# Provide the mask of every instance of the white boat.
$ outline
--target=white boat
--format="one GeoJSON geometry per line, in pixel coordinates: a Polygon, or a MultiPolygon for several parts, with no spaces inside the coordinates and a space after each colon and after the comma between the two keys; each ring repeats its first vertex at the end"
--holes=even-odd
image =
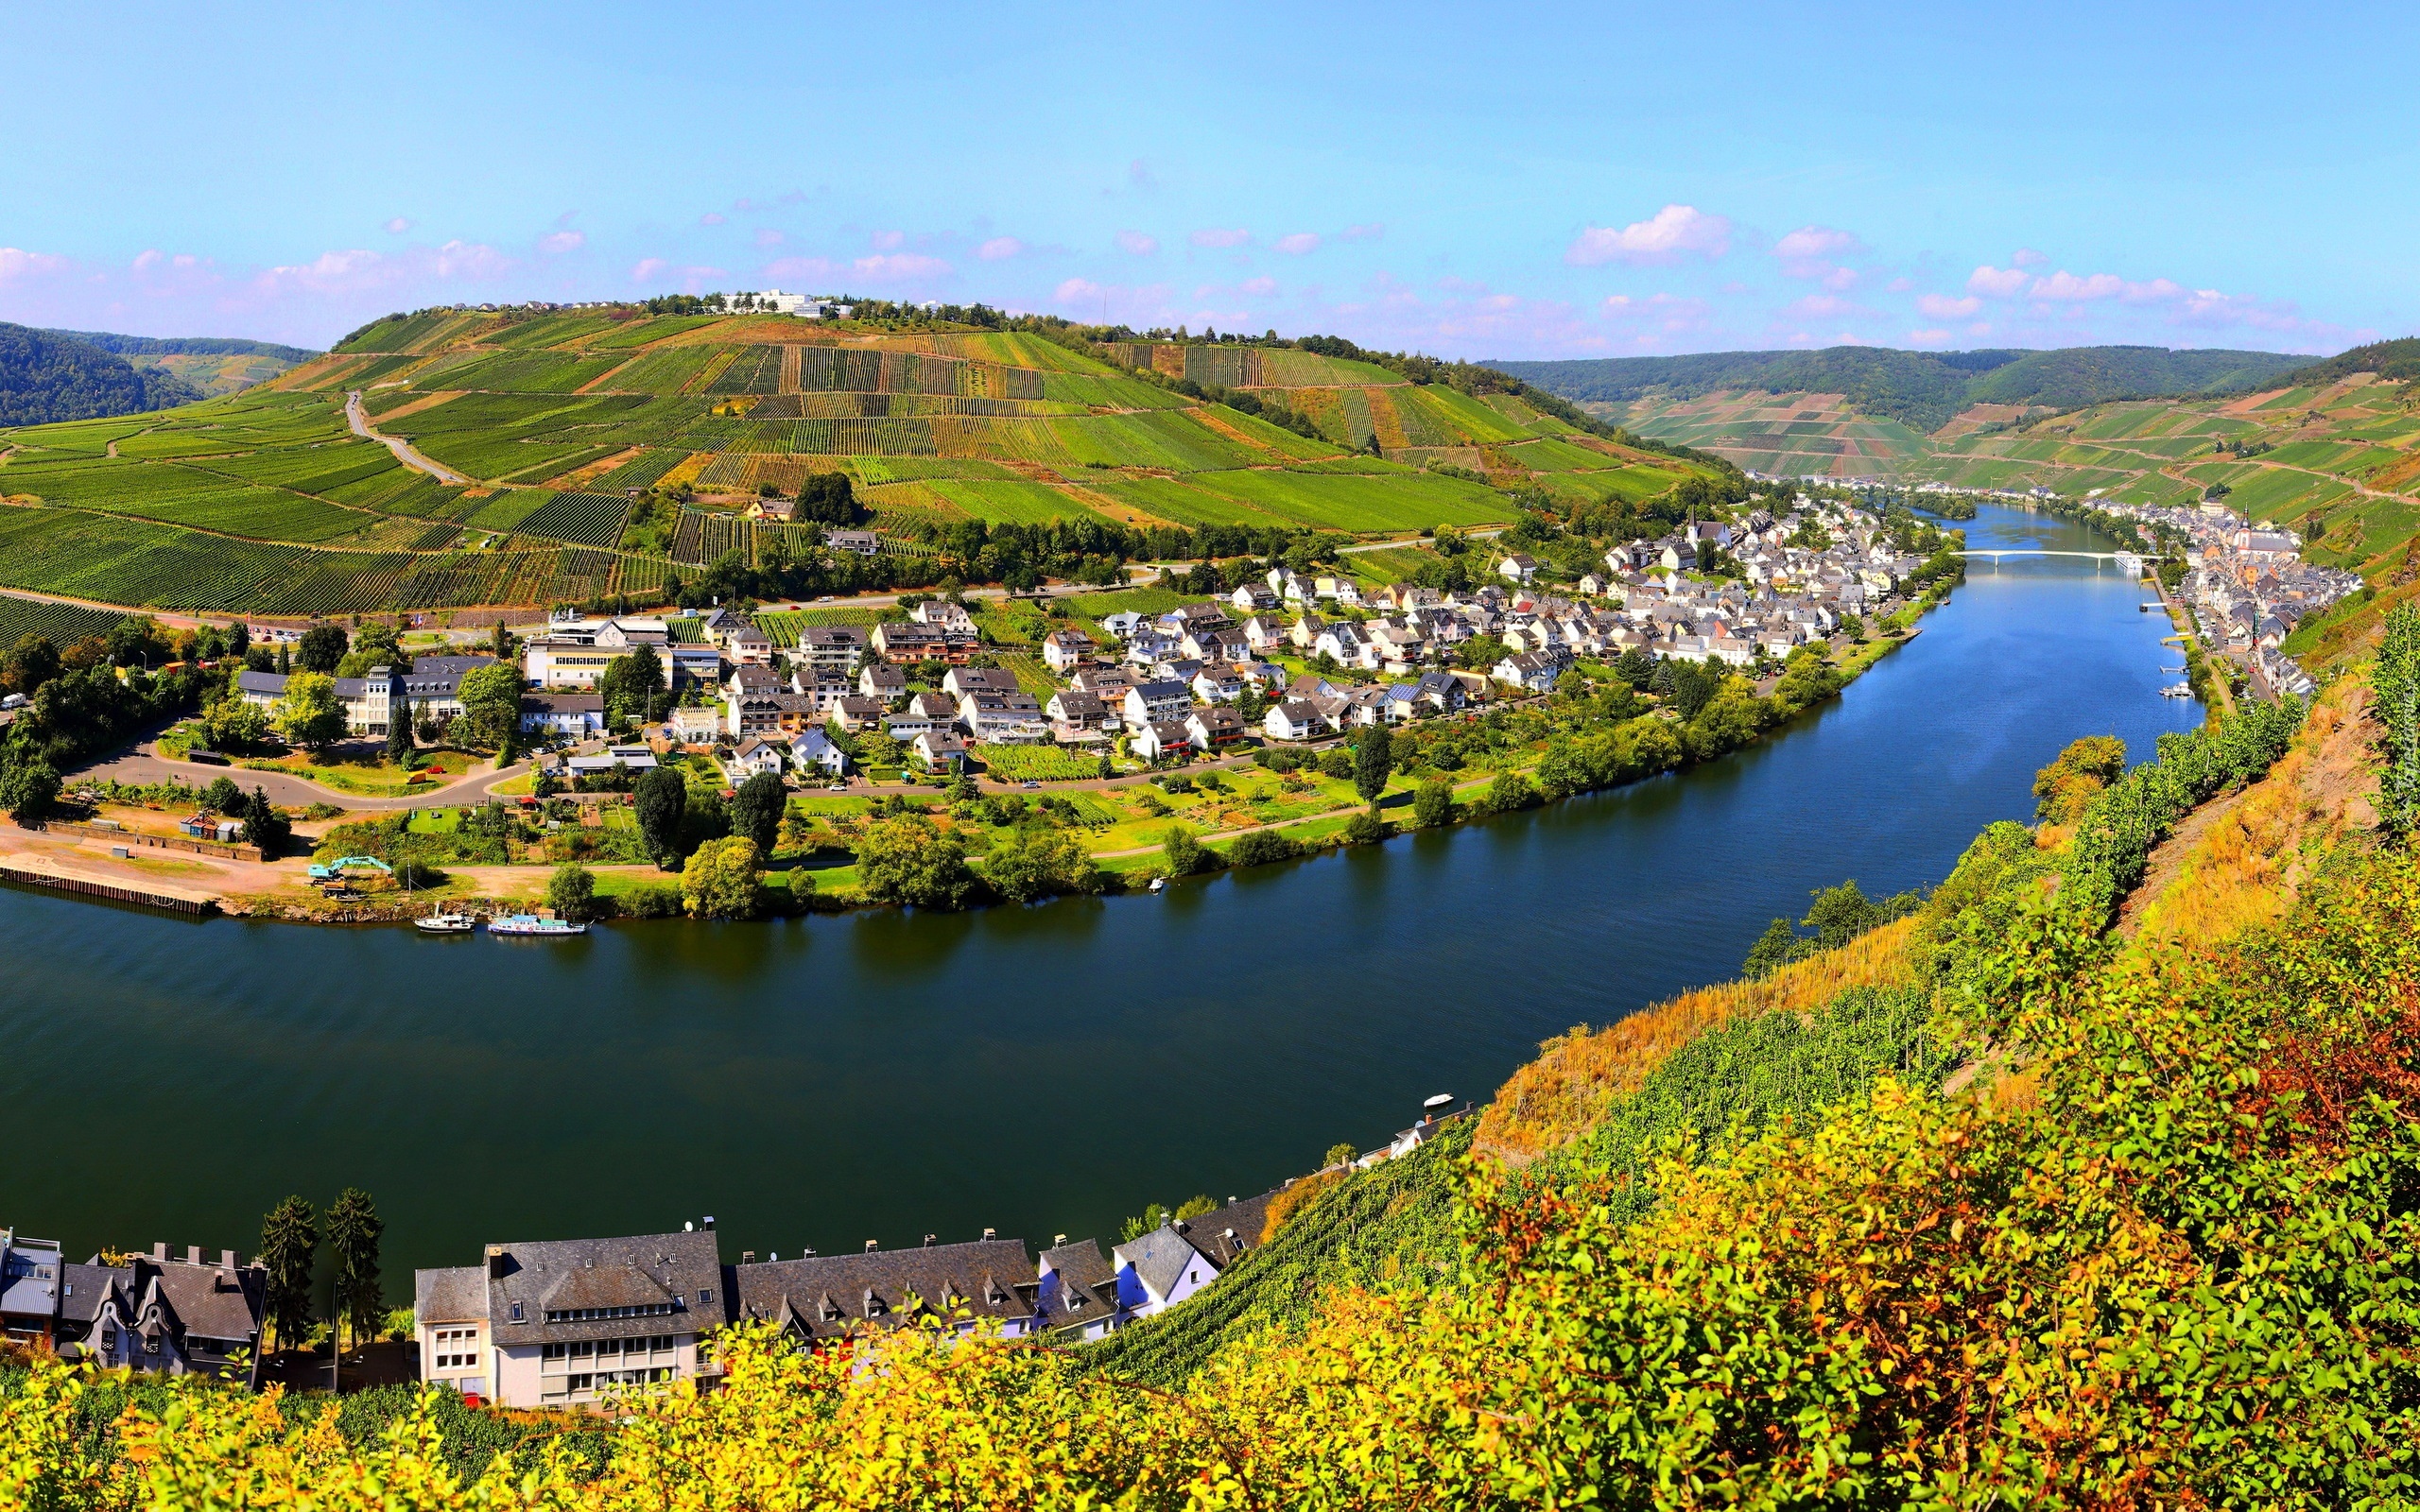
{"type": "Polygon", "coordinates": [[[491,920],[486,928],[493,935],[522,936],[553,937],[583,935],[586,929],[585,924],[556,919],[546,919],[532,915],[521,914],[491,920]]]}
{"type": "Polygon", "coordinates": [[[2165,686],[2160,690],[2162,696],[2175,698],[2192,697],[2192,690],[2188,684],[2180,683],[2165,686]]]}
{"type": "Polygon", "coordinates": [[[416,919],[415,927],[423,933],[432,935],[452,935],[471,933],[475,927],[474,919],[470,915],[456,913],[438,913],[416,919]]]}

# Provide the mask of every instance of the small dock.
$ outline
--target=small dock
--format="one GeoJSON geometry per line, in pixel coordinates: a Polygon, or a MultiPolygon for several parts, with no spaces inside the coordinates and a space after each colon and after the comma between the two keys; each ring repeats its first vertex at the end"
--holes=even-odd
{"type": "Polygon", "coordinates": [[[216,904],[208,901],[154,892],[63,874],[36,869],[13,864],[0,863],[0,882],[14,883],[175,913],[193,918],[204,918],[216,912],[216,904]]]}

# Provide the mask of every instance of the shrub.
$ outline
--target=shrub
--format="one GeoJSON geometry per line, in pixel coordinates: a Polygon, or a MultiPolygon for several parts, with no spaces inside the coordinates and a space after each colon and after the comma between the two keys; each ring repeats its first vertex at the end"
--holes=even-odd
{"type": "Polygon", "coordinates": [[[1455,803],[1452,784],[1444,779],[1434,779],[1421,783],[1414,794],[1413,820],[1416,827],[1432,828],[1451,823],[1454,815],[1455,803]]]}
{"type": "Polygon", "coordinates": [[[683,912],[683,893],[679,888],[666,884],[646,884],[633,888],[614,900],[615,912],[624,917],[634,919],[657,919],[676,917],[683,912]]]}
{"type": "Polygon", "coordinates": [[[1391,827],[1377,813],[1374,807],[1357,814],[1345,826],[1342,834],[1346,843],[1355,846],[1374,845],[1384,841],[1391,832],[1391,827]]]}
{"type": "Polygon", "coordinates": [[[1266,865],[1291,859],[1300,854],[1301,847],[1295,840],[1273,830],[1260,829],[1247,832],[1228,847],[1228,858],[1231,865],[1241,867],[1266,865]]]}

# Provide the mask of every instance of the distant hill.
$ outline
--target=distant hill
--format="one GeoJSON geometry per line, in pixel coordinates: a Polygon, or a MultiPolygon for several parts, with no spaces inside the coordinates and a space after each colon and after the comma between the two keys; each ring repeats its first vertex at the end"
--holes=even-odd
{"type": "Polygon", "coordinates": [[[2291,370],[2276,380],[2282,387],[2325,386],[2358,372],[2370,371],[2395,382],[2420,379],[2420,337],[2404,337],[2360,346],[2316,364],[2291,370]]]}
{"type": "Polygon", "coordinates": [[[1533,362],[1494,360],[1486,364],[1576,403],[1629,403],[1651,396],[1681,401],[1728,389],[1844,394],[1853,412],[1927,432],[1939,429],[1970,404],[1992,403],[2066,408],[2120,398],[2249,391],[2304,360],[2295,356],[2243,351],[2177,351],[2147,347],[2100,347],[2034,351],[1995,350],[1942,353],[1845,346],[1811,351],[1737,352],[1673,356],[1533,362]]]}
{"type": "Polygon", "coordinates": [[[83,341],[105,350],[125,356],[190,355],[251,355],[273,357],[288,364],[299,364],[321,354],[316,351],[273,343],[239,338],[209,337],[145,337],[108,333],[51,329],[46,334],[83,341]]]}
{"type": "Polygon", "coordinates": [[[205,397],[198,387],[164,369],[137,367],[124,357],[81,338],[0,322],[0,425],[43,423],[119,415],[187,404],[205,397]]]}
{"type": "Polygon", "coordinates": [[[201,397],[219,397],[271,379],[320,354],[314,351],[268,342],[222,337],[140,337],[110,333],[52,330],[46,334],[82,341],[135,361],[137,366],[161,369],[189,384],[201,397]]]}

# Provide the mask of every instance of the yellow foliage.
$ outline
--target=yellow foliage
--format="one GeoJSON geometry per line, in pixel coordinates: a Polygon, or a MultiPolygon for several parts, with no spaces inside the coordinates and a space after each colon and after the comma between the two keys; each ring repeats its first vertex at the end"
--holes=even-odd
{"type": "Polygon", "coordinates": [[[1810,1012],[1849,988],[1898,986],[1913,979],[1907,945],[1916,920],[1910,917],[1876,929],[1842,947],[1790,964],[1762,979],[1736,981],[1696,989],[1641,1010],[1599,1031],[1583,1024],[1541,1045],[1541,1057],[1516,1071],[1483,1112],[1476,1140],[1479,1147],[1512,1163],[1524,1163],[1582,1135],[1597,1124],[1610,1098],[1636,1091],[1650,1072],[1677,1049],[1710,1028],[1776,1011],[1810,1012]]]}

